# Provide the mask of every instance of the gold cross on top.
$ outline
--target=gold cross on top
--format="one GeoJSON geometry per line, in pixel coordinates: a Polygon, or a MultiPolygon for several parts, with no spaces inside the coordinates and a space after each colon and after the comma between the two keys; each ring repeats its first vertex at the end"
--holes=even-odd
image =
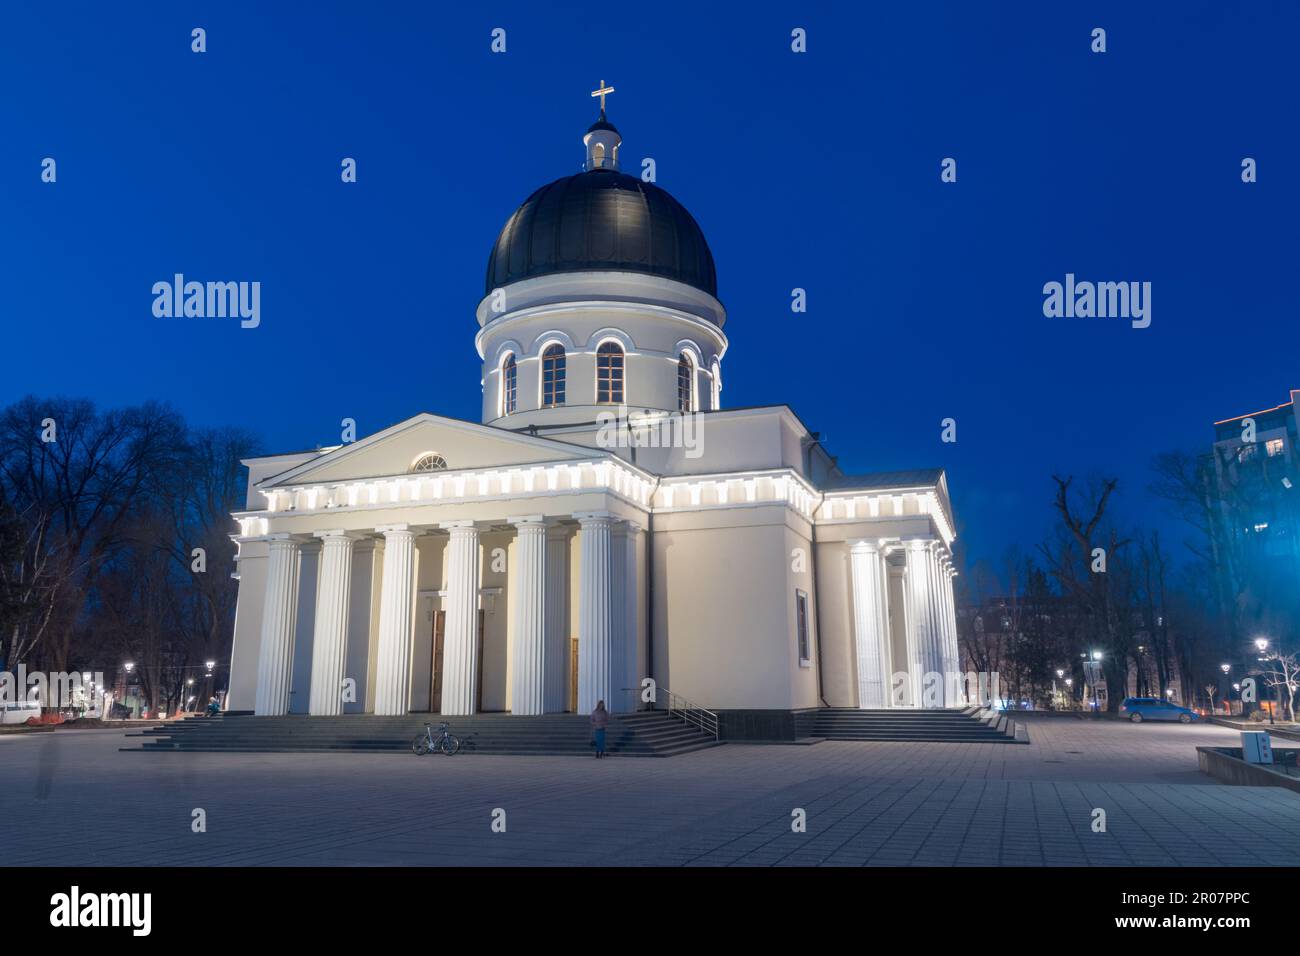
{"type": "Polygon", "coordinates": [[[599,97],[601,102],[600,104],[601,112],[604,113],[605,109],[605,96],[616,91],[614,87],[605,87],[605,82],[602,78],[600,82],[600,88],[591,92],[591,97],[599,97]]]}

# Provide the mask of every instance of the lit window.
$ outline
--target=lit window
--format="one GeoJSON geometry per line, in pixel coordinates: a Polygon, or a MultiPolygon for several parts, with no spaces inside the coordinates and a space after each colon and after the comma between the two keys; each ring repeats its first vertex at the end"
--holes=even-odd
{"type": "Polygon", "coordinates": [[[597,348],[597,404],[621,404],[624,400],[624,354],[622,349],[616,342],[605,342],[597,348]]]}
{"type": "Polygon", "coordinates": [[[693,411],[694,375],[694,366],[686,353],[681,353],[678,364],[678,410],[685,413],[693,411]]]}
{"type": "Polygon", "coordinates": [[[797,635],[799,662],[802,667],[810,664],[811,658],[808,605],[808,597],[804,591],[796,589],[797,635]]]}
{"type": "Polygon", "coordinates": [[[542,407],[557,407],[565,404],[566,373],[566,354],[562,345],[554,344],[544,350],[542,362],[542,407]]]}
{"type": "Polygon", "coordinates": [[[410,469],[412,473],[423,472],[429,472],[443,470],[447,469],[447,463],[443,457],[431,452],[422,455],[417,459],[410,469]]]}
{"type": "Polygon", "coordinates": [[[1238,449],[1237,456],[1239,462],[1244,462],[1254,457],[1257,451],[1257,447],[1255,443],[1245,443],[1238,449]]]}
{"type": "Polygon", "coordinates": [[[517,393],[517,368],[514,354],[508,354],[502,366],[501,385],[501,415],[511,415],[516,409],[517,393]]]}
{"type": "Polygon", "coordinates": [[[1280,438],[1268,440],[1266,443],[1266,452],[1269,457],[1277,456],[1283,453],[1283,440],[1280,438]]]}

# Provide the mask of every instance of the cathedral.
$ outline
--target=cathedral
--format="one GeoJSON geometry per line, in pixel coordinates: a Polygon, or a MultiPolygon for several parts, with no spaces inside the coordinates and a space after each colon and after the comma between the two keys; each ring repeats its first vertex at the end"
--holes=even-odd
{"type": "Polygon", "coordinates": [[[266,714],[589,713],[599,700],[618,713],[660,706],[669,698],[723,716],[735,736],[778,736],[794,715],[822,708],[953,706],[962,702],[956,633],[952,581],[953,514],[941,469],[847,475],[789,405],[724,408],[723,363],[731,345],[710,247],[693,216],[663,188],[620,170],[621,135],[606,115],[602,80],[600,116],[584,134],[584,170],[539,187],[509,216],[490,252],[474,342],[483,367],[481,422],[423,413],[339,447],[250,459],[246,510],[235,513],[239,593],[226,709],[266,714]]]}

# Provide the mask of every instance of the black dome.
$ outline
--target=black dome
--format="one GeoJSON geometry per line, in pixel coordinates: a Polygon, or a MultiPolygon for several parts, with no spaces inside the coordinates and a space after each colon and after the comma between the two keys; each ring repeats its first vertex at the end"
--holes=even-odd
{"type": "Polygon", "coordinates": [[[556,273],[603,270],[638,272],[677,280],[713,295],[717,294],[714,261],[702,232],[690,213],[665,190],[615,170],[598,168],[557,180],[533,192],[510,218],[496,240],[487,268],[486,291],[527,278],[556,273]]]}

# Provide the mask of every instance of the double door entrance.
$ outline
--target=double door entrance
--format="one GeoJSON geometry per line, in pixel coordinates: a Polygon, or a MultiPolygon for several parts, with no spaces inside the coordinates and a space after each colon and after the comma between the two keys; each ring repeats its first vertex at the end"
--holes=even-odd
{"type": "MultiPolygon", "coordinates": [[[[413,701],[412,711],[424,709],[434,713],[441,713],[443,678],[443,666],[445,639],[445,611],[439,610],[433,614],[433,621],[431,668],[427,706],[423,709],[419,705],[426,702],[418,699],[413,701]]],[[[481,709],[484,673],[483,662],[483,653],[485,613],[481,608],[477,613],[476,644],[475,651],[477,659],[474,711],[478,713],[481,709]]]]}
{"type": "MultiPolygon", "coordinates": [[[[411,712],[441,713],[444,678],[443,669],[445,650],[445,610],[430,610],[428,614],[423,613],[418,617],[427,629],[417,636],[411,704],[411,712]]],[[[566,641],[568,646],[566,683],[563,706],[570,712],[577,712],[579,654],[577,638],[566,641]]],[[[481,609],[477,612],[475,651],[477,657],[474,713],[483,712],[485,611],[481,609]]]]}

